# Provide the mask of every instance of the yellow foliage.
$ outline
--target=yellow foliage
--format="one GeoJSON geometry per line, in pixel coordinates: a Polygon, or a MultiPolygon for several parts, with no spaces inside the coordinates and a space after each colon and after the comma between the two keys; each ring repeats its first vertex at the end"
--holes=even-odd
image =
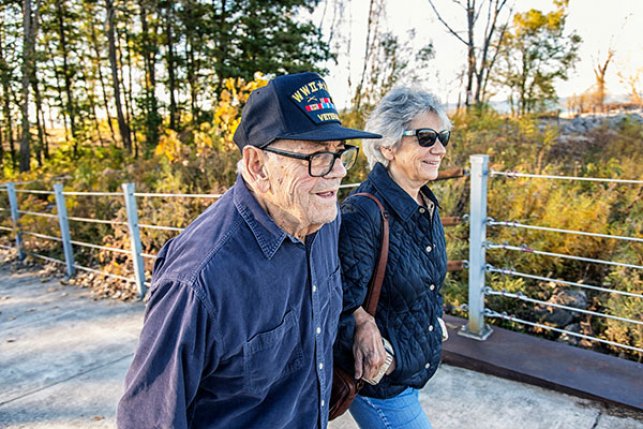
{"type": "Polygon", "coordinates": [[[222,91],[217,104],[214,108],[213,127],[213,133],[223,139],[224,145],[230,146],[234,146],[232,138],[239,124],[243,105],[247,102],[251,92],[258,88],[265,86],[269,81],[262,73],[256,73],[254,81],[246,82],[241,78],[227,78],[224,82],[224,90],[222,91]]]}
{"type": "Polygon", "coordinates": [[[171,129],[167,129],[164,134],[160,137],[158,145],[155,150],[155,155],[162,157],[165,157],[168,161],[173,162],[179,159],[181,151],[181,141],[179,140],[177,132],[171,129]]]}

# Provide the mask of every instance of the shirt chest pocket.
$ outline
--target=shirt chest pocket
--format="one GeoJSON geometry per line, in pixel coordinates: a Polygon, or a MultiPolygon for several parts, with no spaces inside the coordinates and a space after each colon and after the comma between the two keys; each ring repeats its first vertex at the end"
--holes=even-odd
{"type": "Polygon", "coordinates": [[[302,368],[303,364],[303,353],[301,345],[297,319],[293,311],[288,311],[280,325],[273,329],[259,333],[245,343],[243,347],[244,378],[245,384],[249,391],[256,394],[267,391],[282,378],[302,368]]]}

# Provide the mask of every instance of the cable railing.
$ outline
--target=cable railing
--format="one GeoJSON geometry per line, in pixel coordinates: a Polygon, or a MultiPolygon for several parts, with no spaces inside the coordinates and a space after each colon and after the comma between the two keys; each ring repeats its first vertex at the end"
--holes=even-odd
{"type": "Polygon", "coordinates": [[[223,194],[167,193],[134,192],[134,185],[130,183],[122,184],[123,192],[77,191],[63,191],[62,184],[56,184],[53,191],[26,189],[17,189],[15,183],[7,183],[0,186],[0,192],[6,192],[9,202],[9,208],[1,207],[1,212],[10,212],[12,227],[0,226],[0,231],[13,232],[15,236],[15,246],[0,246],[3,248],[16,249],[20,259],[29,256],[49,262],[65,265],[68,278],[74,276],[76,270],[88,272],[119,280],[136,283],[141,298],[150,284],[146,279],[143,259],[156,259],[154,254],[143,252],[141,242],[140,229],[150,229],[175,233],[183,231],[185,229],[173,226],[147,224],[138,222],[136,198],[180,198],[219,199],[223,194]],[[68,215],[65,197],[93,197],[122,198],[127,212],[127,221],[94,218],[68,215]],[[131,248],[127,249],[86,242],[71,238],[70,222],[97,224],[116,226],[128,226],[131,240],[131,248]],[[74,256],[74,248],[91,249],[129,256],[133,259],[134,277],[128,277],[81,265],[76,262],[74,256]],[[17,196],[21,194],[48,196],[55,196],[57,210],[56,214],[20,209],[17,196]],[[54,219],[59,220],[60,237],[25,230],[20,224],[20,219],[27,216],[54,219]],[[51,257],[26,249],[23,236],[62,243],[64,260],[51,257]]]}
{"type": "MultiPolygon", "coordinates": [[[[173,198],[216,200],[224,194],[168,193],[135,192],[133,184],[122,184],[122,192],[93,192],[63,191],[61,183],[54,186],[54,191],[16,189],[14,184],[9,183],[0,187],[0,195],[7,194],[9,207],[0,207],[0,216],[9,215],[13,227],[0,225],[0,231],[13,232],[18,254],[31,256],[66,266],[67,276],[73,276],[76,270],[84,271],[136,284],[140,297],[144,295],[151,282],[145,276],[145,261],[149,262],[157,258],[152,248],[142,249],[141,230],[181,233],[185,228],[139,221],[137,199],[173,198]],[[68,216],[65,198],[69,196],[80,197],[107,197],[120,199],[126,210],[126,219],[98,219],[84,216],[68,216]],[[71,238],[70,222],[102,224],[128,228],[131,244],[130,248],[119,248],[71,238]],[[129,256],[132,260],[134,275],[130,277],[80,265],[74,260],[74,248],[96,250],[129,256]],[[57,210],[55,214],[19,209],[16,194],[55,195],[57,210]],[[58,219],[60,230],[59,237],[25,230],[20,227],[20,216],[30,216],[58,219]],[[63,245],[64,261],[26,250],[23,236],[52,241],[63,245]]],[[[498,300],[512,300],[524,304],[568,311],[590,318],[603,318],[640,327],[643,321],[623,316],[541,300],[520,292],[508,292],[488,283],[487,274],[519,278],[559,287],[570,287],[626,299],[642,299],[643,294],[636,290],[622,290],[616,285],[589,284],[550,276],[523,272],[510,267],[495,267],[487,263],[486,252],[500,250],[530,254],[545,258],[557,258],[585,264],[593,264],[630,270],[641,270],[643,266],[631,263],[549,251],[522,244],[495,243],[487,239],[487,228],[512,228],[518,230],[574,235],[609,240],[616,240],[634,245],[643,244],[643,238],[530,224],[509,219],[497,220],[487,217],[487,189],[489,177],[498,177],[555,180],[577,180],[639,186],[643,181],[618,179],[544,175],[496,171],[489,169],[487,156],[477,155],[471,157],[471,171],[460,168],[449,169],[440,173],[439,180],[466,177],[470,180],[470,213],[465,216],[443,216],[442,221],[444,227],[469,224],[469,260],[448,260],[448,271],[468,270],[469,296],[465,311],[469,314],[467,324],[459,333],[482,341],[492,333],[491,327],[485,323],[485,317],[549,330],[555,332],[641,353],[641,348],[555,327],[539,321],[530,321],[486,307],[486,297],[494,297],[494,303],[498,300]]],[[[342,184],[341,189],[355,188],[360,184],[342,184]]]]}
{"type": "Polygon", "coordinates": [[[512,252],[519,252],[547,258],[557,258],[587,264],[594,264],[628,270],[643,270],[643,266],[633,263],[549,251],[524,244],[516,245],[505,243],[495,243],[487,239],[486,227],[501,228],[510,228],[558,234],[569,234],[630,243],[635,246],[643,242],[643,238],[526,224],[513,220],[496,220],[487,216],[487,195],[488,177],[495,177],[579,181],[633,185],[643,185],[643,180],[629,180],[609,178],[595,178],[531,174],[490,170],[487,155],[471,156],[471,190],[469,260],[469,298],[467,306],[468,318],[467,325],[460,331],[462,335],[480,340],[486,339],[492,332],[492,328],[485,323],[485,318],[499,319],[530,327],[546,330],[635,352],[642,353],[643,349],[636,344],[634,346],[553,326],[551,322],[532,321],[487,307],[486,297],[495,297],[494,306],[501,304],[498,299],[510,300],[543,309],[564,311],[586,318],[610,320],[640,328],[643,322],[639,317],[629,317],[604,311],[600,302],[592,308],[582,308],[553,300],[544,300],[530,296],[523,291],[508,291],[487,283],[497,278],[486,279],[486,273],[537,281],[542,285],[558,288],[570,287],[604,294],[626,300],[637,300],[643,298],[643,294],[638,290],[622,290],[614,285],[598,285],[522,272],[512,268],[498,268],[486,262],[486,250],[506,250],[512,252]]]}

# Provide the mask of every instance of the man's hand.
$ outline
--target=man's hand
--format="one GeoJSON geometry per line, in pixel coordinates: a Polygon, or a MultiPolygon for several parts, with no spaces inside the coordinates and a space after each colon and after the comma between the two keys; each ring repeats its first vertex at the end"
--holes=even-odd
{"type": "Polygon", "coordinates": [[[368,378],[374,378],[377,374],[381,366],[385,363],[386,357],[386,352],[384,348],[379,330],[373,317],[369,314],[360,306],[353,314],[355,318],[356,324],[353,347],[353,351],[355,363],[355,379],[368,378]]]}

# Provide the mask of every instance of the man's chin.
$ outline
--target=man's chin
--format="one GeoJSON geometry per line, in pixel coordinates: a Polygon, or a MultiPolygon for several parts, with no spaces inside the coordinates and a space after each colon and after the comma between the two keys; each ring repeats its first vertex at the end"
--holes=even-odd
{"type": "Polygon", "coordinates": [[[335,204],[332,208],[328,208],[324,210],[320,210],[313,214],[314,224],[325,224],[330,223],[337,218],[337,205],[335,204]]]}

